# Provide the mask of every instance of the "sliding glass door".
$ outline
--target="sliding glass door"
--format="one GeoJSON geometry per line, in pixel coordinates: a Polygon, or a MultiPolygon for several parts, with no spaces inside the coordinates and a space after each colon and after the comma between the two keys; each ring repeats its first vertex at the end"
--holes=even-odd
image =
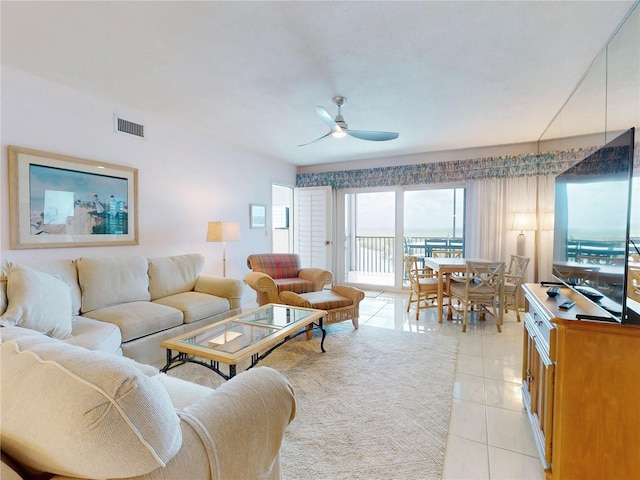
{"type": "Polygon", "coordinates": [[[337,206],[336,283],[349,283],[365,288],[382,288],[390,290],[401,290],[405,283],[404,254],[414,254],[420,257],[431,256],[434,250],[456,250],[464,253],[465,246],[464,233],[465,189],[453,187],[408,190],[400,187],[377,190],[342,190],[337,193],[337,206]]]}
{"type": "Polygon", "coordinates": [[[395,283],[395,269],[396,195],[395,191],[344,193],[342,197],[344,207],[342,211],[344,222],[342,226],[344,231],[342,249],[340,244],[337,245],[337,254],[342,261],[343,273],[342,283],[393,287],[395,283]]]}

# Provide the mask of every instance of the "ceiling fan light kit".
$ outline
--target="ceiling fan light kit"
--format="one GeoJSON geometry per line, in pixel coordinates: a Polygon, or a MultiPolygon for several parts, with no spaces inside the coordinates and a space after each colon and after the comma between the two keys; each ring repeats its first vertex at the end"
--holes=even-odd
{"type": "Polygon", "coordinates": [[[330,133],[334,138],[338,138],[338,139],[346,137],[347,135],[344,130],[343,130],[339,128],[330,133]]]}
{"type": "Polygon", "coordinates": [[[400,134],[396,132],[370,131],[356,130],[348,130],[348,124],[345,122],[340,110],[347,100],[344,96],[334,96],[332,100],[334,104],[338,107],[338,114],[334,119],[330,116],[325,107],[320,106],[316,106],[316,112],[321,121],[331,129],[328,133],[310,142],[297,146],[305,146],[323,139],[329,136],[336,138],[343,138],[348,135],[362,140],[373,141],[386,141],[396,139],[400,134]]]}

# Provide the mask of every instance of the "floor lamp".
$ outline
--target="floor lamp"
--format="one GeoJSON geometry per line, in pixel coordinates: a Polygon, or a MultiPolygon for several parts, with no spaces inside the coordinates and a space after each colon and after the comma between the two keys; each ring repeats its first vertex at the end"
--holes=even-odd
{"type": "MultiPolygon", "coordinates": [[[[535,232],[537,229],[537,217],[535,212],[513,212],[512,224],[510,230],[519,231],[517,238],[516,255],[526,257],[526,238],[525,231],[534,231],[534,245],[535,243],[535,232]]],[[[516,305],[519,310],[524,304],[524,297],[521,290],[517,295],[516,300],[516,305]]],[[[535,260],[532,264],[532,268],[535,268],[535,260]]]]}
{"type": "Polygon", "coordinates": [[[221,242],[223,246],[223,277],[226,277],[226,241],[240,241],[240,232],[238,222],[218,221],[214,222],[209,222],[208,225],[206,241],[209,242],[221,242]]]}
{"type": "Polygon", "coordinates": [[[513,215],[512,225],[510,230],[519,230],[520,232],[517,238],[517,255],[522,256],[526,256],[526,238],[525,231],[533,231],[537,230],[537,223],[536,214],[533,212],[514,212],[513,215]]]}

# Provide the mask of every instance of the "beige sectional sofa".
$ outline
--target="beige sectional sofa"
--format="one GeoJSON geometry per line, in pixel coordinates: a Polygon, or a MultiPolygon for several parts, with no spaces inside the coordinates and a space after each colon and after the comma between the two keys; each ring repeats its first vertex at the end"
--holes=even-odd
{"type": "Polygon", "coordinates": [[[243,283],[239,280],[201,274],[205,259],[200,253],[166,257],[123,256],[83,257],[72,260],[55,260],[29,265],[7,263],[0,275],[0,325],[9,326],[14,325],[32,329],[85,348],[123,354],[139,362],[161,367],[165,360],[165,352],[160,346],[161,341],[205,325],[219,321],[239,313],[243,283]]]}
{"type": "Polygon", "coordinates": [[[1,430],[2,459],[0,475],[3,480],[26,478],[66,480],[129,478],[139,480],[162,479],[280,479],[279,454],[284,431],[295,415],[295,398],[290,384],[283,375],[268,367],[259,367],[240,374],[215,390],[160,373],[153,367],[141,364],[123,356],[97,350],[88,350],[25,328],[11,326],[0,329],[0,352],[1,430]]]}

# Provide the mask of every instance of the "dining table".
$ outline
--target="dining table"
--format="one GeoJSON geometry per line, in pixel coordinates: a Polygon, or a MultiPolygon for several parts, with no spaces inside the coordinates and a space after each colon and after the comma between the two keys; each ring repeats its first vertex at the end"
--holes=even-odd
{"type": "Polygon", "coordinates": [[[449,280],[449,275],[453,273],[465,273],[467,268],[467,261],[487,262],[487,260],[479,258],[464,258],[428,257],[424,257],[424,261],[425,267],[429,268],[437,273],[438,285],[437,316],[439,324],[443,322],[443,305],[445,288],[448,284],[449,280]]]}

